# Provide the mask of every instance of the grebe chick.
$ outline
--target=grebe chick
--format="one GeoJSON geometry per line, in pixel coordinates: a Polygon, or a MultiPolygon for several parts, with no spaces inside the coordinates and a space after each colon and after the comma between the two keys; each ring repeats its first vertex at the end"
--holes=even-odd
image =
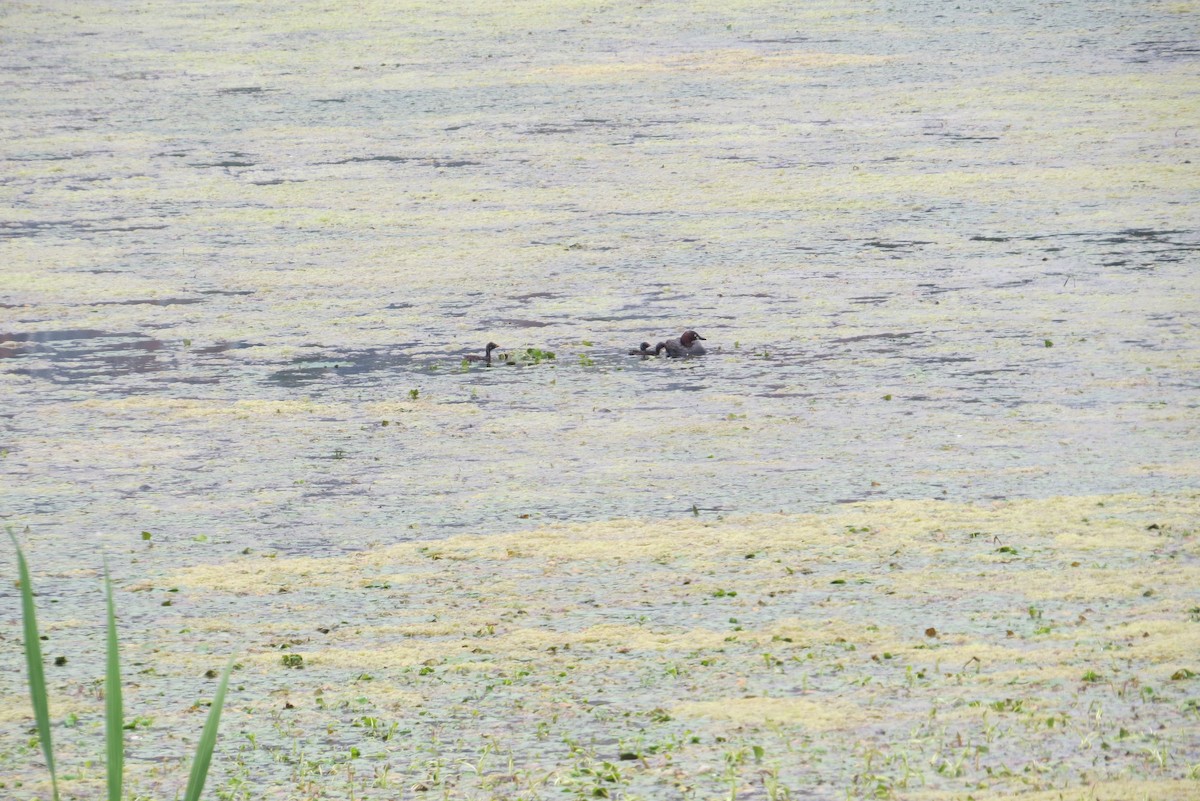
{"type": "Polygon", "coordinates": [[[482,362],[490,366],[492,362],[492,351],[499,347],[495,342],[488,342],[485,348],[485,355],[481,356],[477,354],[469,354],[464,356],[463,360],[467,362],[482,362]]]}

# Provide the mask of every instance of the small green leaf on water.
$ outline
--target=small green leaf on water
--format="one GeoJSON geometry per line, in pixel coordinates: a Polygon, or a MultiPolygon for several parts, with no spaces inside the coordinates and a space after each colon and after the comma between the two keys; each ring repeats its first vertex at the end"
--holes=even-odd
{"type": "Polygon", "coordinates": [[[893,395],[889,393],[884,395],[883,398],[886,402],[892,400],[893,395]]]}
{"type": "Polygon", "coordinates": [[[1049,339],[1044,339],[1044,347],[1048,348],[1053,347],[1053,342],[1049,339]]]}
{"type": "Polygon", "coordinates": [[[1176,681],[1194,678],[1198,674],[1188,669],[1181,669],[1172,674],[1171,679],[1176,681]]]}
{"type": "Polygon", "coordinates": [[[419,389],[413,389],[409,390],[408,394],[411,400],[417,400],[419,393],[419,389]]]}
{"type": "Polygon", "coordinates": [[[303,668],[303,657],[299,654],[292,653],[282,655],[281,661],[283,665],[288,668],[303,668]]]}
{"type": "Polygon", "coordinates": [[[205,672],[205,678],[212,679],[218,677],[218,672],[214,669],[210,669],[205,672]]]}
{"type": "Polygon", "coordinates": [[[142,540],[146,541],[151,540],[152,536],[151,532],[147,531],[142,531],[141,536],[142,540]]]}
{"type": "Polygon", "coordinates": [[[842,579],[831,580],[831,584],[836,585],[842,585],[846,584],[846,580],[842,579]]]}
{"type": "Polygon", "coordinates": [[[66,665],[68,661],[67,657],[63,656],[57,656],[54,660],[55,666],[61,666],[66,665]]]}
{"type": "Polygon", "coordinates": [[[183,345],[185,348],[190,347],[192,343],[191,339],[187,338],[183,339],[183,345]]]}

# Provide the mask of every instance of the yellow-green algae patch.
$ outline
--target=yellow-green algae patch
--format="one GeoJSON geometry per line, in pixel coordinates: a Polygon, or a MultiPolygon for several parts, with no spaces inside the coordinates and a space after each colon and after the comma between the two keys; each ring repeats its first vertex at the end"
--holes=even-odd
{"type": "MultiPolygon", "coordinates": [[[[1065,553],[1102,557],[1114,554],[1144,552],[1162,541],[1162,530],[1189,530],[1198,507],[1192,496],[1167,496],[1149,499],[1132,495],[1000,502],[985,507],[934,501],[896,501],[850,505],[837,515],[763,515],[714,522],[694,520],[644,521],[625,520],[561,526],[485,537],[461,535],[430,543],[405,543],[338,559],[255,560],[231,565],[199,566],[177,574],[178,582],[211,589],[274,592],[278,585],[302,582],[336,583],[363,570],[379,570],[404,565],[420,572],[436,572],[431,563],[440,560],[505,564],[515,560],[546,559],[548,568],[565,561],[622,564],[626,561],[661,561],[664,565],[711,568],[734,553],[764,554],[764,558],[739,565],[736,571],[766,578],[779,572],[773,557],[787,557],[789,565],[803,565],[826,553],[880,558],[891,553],[934,556],[955,554],[955,567],[944,576],[945,580],[980,584],[961,568],[976,562],[980,570],[1009,564],[1015,555],[1001,550],[1015,537],[1045,556],[1045,569],[1058,568],[1065,553]],[[998,546],[965,550],[959,541],[964,533],[983,545],[998,546]],[[1133,515],[1158,527],[1149,532],[1133,515]]],[[[1112,571],[1090,574],[1091,566],[1080,563],[1082,587],[1113,575],[1112,571]]],[[[901,573],[887,580],[903,588],[925,577],[901,573]]],[[[1071,587],[1070,573],[1052,576],[1055,588],[1071,587]]],[[[1119,573],[1122,586],[1136,585],[1136,573],[1119,573]]]]}
{"type": "Polygon", "coordinates": [[[708,71],[726,72],[733,71],[743,72],[785,70],[818,70],[822,68],[878,65],[890,61],[890,57],[837,53],[790,53],[764,54],[751,50],[722,50],[690,53],[684,56],[667,57],[646,61],[625,60],[584,64],[574,62],[533,70],[532,75],[537,76],[541,73],[559,79],[593,80],[610,76],[628,77],[632,73],[708,71]]]}
{"type": "MultiPolygon", "coordinates": [[[[1150,801],[1194,801],[1200,798],[1200,785],[1195,781],[1160,781],[1135,779],[1131,780],[1098,781],[1083,787],[1023,793],[1019,796],[1022,801],[1131,801],[1135,799],[1146,799],[1150,801]]],[[[938,791],[919,791],[899,796],[909,801],[962,801],[967,797],[975,801],[1000,801],[1014,797],[1011,793],[982,790],[973,792],[966,796],[961,793],[938,791]]]]}
{"type": "MultiPolygon", "coordinates": [[[[1041,797],[1039,787],[1065,793],[1134,786],[1188,798],[1200,749],[1196,723],[1200,673],[1200,607],[1195,591],[1200,494],[1067,497],[976,505],[931,501],[862,503],[819,514],[555,525],[516,534],[470,535],[380,547],[337,558],[286,558],[250,553],[235,560],[197,566],[134,587],[141,593],[177,589],[163,613],[162,636],[129,650],[161,675],[197,675],[216,663],[213,653],[238,652],[240,693],[232,700],[231,725],[283,744],[254,721],[256,715],[285,716],[290,737],[309,743],[328,739],[391,759],[403,754],[423,782],[420,754],[458,754],[467,762],[499,746],[563,783],[587,766],[636,753],[622,774],[631,791],[682,772],[701,783],[714,763],[728,766],[730,781],[748,782],[761,765],[797,791],[818,778],[850,786],[864,770],[887,782],[895,798],[1041,797]]],[[[475,773],[455,773],[455,787],[484,792],[475,773]]]]}
{"type": "Polygon", "coordinates": [[[871,714],[851,703],[835,701],[798,698],[728,698],[682,704],[672,710],[675,715],[685,718],[704,717],[730,721],[736,724],[758,724],[769,723],[798,725],[808,729],[829,730],[845,728],[852,729],[862,725],[883,714],[878,710],[871,714]]]}

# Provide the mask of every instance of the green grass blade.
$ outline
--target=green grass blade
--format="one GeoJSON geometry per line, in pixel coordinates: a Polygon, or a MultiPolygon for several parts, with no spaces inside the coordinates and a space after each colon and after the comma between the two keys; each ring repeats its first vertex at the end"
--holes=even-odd
{"type": "Polygon", "coordinates": [[[122,792],[124,751],[123,734],[123,705],[121,689],[119,655],[111,580],[106,564],[105,569],[105,583],[107,607],[107,659],[105,684],[107,773],[108,801],[120,801],[122,792]]]}
{"type": "Polygon", "coordinates": [[[185,794],[184,801],[199,801],[206,779],[218,733],[219,722],[229,678],[234,663],[232,658],[223,673],[198,745],[185,794]]]}
{"type": "Polygon", "coordinates": [[[51,778],[54,801],[58,801],[59,797],[51,736],[48,699],[45,682],[43,661],[34,603],[32,585],[26,561],[15,536],[10,529],[9,534],[17,553],[22,603],[22,610],[27,670],[31,699],[39,738],[51,778]]]}

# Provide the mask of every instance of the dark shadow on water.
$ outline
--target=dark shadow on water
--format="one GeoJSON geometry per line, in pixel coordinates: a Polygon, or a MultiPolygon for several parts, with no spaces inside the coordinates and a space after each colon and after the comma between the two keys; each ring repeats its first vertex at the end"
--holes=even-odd
{"type": "MultiPolygon", "coordinates": [[[[399,350],[370,350],[361,351],[343,351],[296,359],[289,366],[271,373],[266,380],[270,383],[285,387],[299,387],[321,382],[334,378],[342,379],[386,371],[408,369],[419,366],[411,356],[399,350]]],[[[412,345],[398,345],[397,349],[403,349],[412,345]]]]}
{"type": "Polygon", "coordinates": [[[190,353],[200,355],[213,355],[230,351],[260,346],[260,343],[253,343],[241,341],[219,343],[209,346],[188,349],[190,353]]]}
{"type": "Polygon", "coordinates": [[[930,241],[916,240],[896,241],[872,240],[868,240],[863,243],[865,247],[886,250],[912,250],[921,246],[934,244],[930,241]]]}
{"type": "Polygon", "coordinates": [[[173,359],[163,342],[140,334],[114,333],[85,329],[8,334],[0,334],[0,341],[26,343],[17,347],[0,347],[0,358],[13,358],[17,363],[10,373],[47,379],[57,383],[89,380],[160,371],[170,367],[173,359]],[[35,358],[38,364],[26,367],[20,364],[26,358],[35,358]]]}
{"type": "Polygon", "coordinates": [[[521,302],[527,302],[536,299],[551,299],[561,297],[561,293],[557,293],[545,291],[540,291],[521,295],[513,296],[512,299],[521,302]]]}
{"type": "Polygon", "coordinates": [[[66,329],[68,330],[24,333],[0,333],[0,342],[25,342],[40,343],[64,341],[94,339],[93,338],[131,336],[123,334],[114,334],[92,329],[66,329]]]}
{"type": "Polygon", "coordinates": [[[913,355],[906,357],[914,362],[922,364],[941,364],[964,363],[974,362],[975,358],[963,356],[931,356],[913,355]]]}
{"type": "Polygon", "coordinates": [[[320,162],[324,164],[339,165],[361,163],[380,162],[401,164],[412,163],[422,166],[441,168],[454,168],[472,166],[480,166],[480,162],[471,160],[428,157],[383,155],[376,155],[374,156],[359,156],[328,162],[320,162]]]}
{"type": "Polygon", "coordinates": [[[163,299],[140,299],[117,301],[100,301],[88,305],[95,306],[116,306],[139,305],[169,306],[174,305],[189,305],[203,303],[207,301],[203,298],[167,298],[163,299]]]}
{"type": "Polygon", "coordinates": [[[485,327],[498,326],[511,326],[519,328],[535,328],[548,327],[554,325],[554,323],[535,320],[508,318],[499,318],[481,321],[481,325],[485,327]]]}
{"type": "Polygon", "coordinates": [[[681,382],[671,382],[661,386],[650,388],[650,391],[663,392],[695,392],[702,391],[707,388],[704,384],[692,384],[681,382]]]}
{"type": "Polygon", "coordinates": [[[115,224],[126,220],[122,216],[97,220],[41,220],[0,222],[0,239],[11,238],[33,237],[48,233],[69,232],[73,234],[100,233],[122,233],[147,230],[161,230],[168,227],[164,224],[147,224],[119,225],[115,224]]]}
{"type": "Polygon", "coordinates": [[[1128,60],[1134,63],[1146,63],[1157,60],[1162,61],[1175,61],[1200,59],[1200,46],[1194,38],[1187,40],[1160,40],[1137,42],[1132,44],[1132,48],[1137,55],[1128,60]]]}
{"type": "Polygon", "coordinates": [[[916,331],[914,332],[894,332],[874,334],[866,334],[830,340],[834,343],[841,344],[846,344],[864,342],[875,340],[903,340],[915,337],[922,336],[928,332],[916,331]]]}
{"type": "MultiPolygon", "coordinates": [[[[66,329],[56,331],[0,333],[0,361],[8,358],[11,362],[0,362],[12,374],[46,379],[56,383],[99,380],[126,375],[160,373],[179,367],[179,359],[185,356],[211,359],[233,350],[254,347],[255,343],[240,341],[219,343],[192,349],[137,333],[108,332],[92,329],[66,329]]],[[[183,383],[219,383],[224,373],[218,372],[208,376],[160,377],[158,381],[178,380],[183,383]]]]}

